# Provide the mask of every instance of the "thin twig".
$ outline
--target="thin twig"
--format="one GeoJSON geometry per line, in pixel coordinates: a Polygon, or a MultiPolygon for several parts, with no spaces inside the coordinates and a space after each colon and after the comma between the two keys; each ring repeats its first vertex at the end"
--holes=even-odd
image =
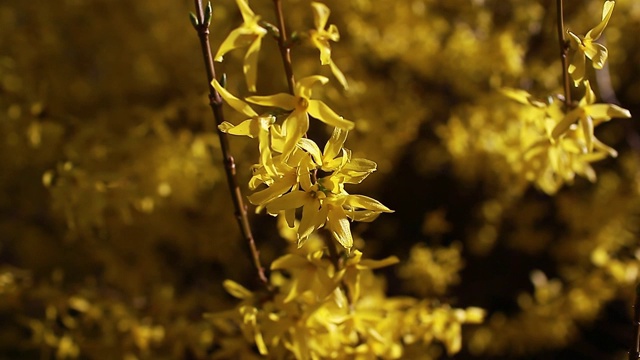
{"type": "Polygon", "coordinates": [[[290,93],[294,95],[295,85],[295,80],[293,72],[290,50],[288,43],[288,37],[285,26],[281,0],[273,0],[277,21],[277,25],[279,32],[278,40],[278,44],[280,51],[290,93]]]}
{"type": "Polygon", "coordinates": [[[633,344],[629,352],[628,360],[635,360],[640,359],[640,284],[638,284],[636,288],[634,306],[633,325],[633,344]]]}
{"type": "MultiPolygon", "coordinates": [[[[248,246],[254,266],[261,282],[269,289],[269,284],[265,271],[261,264],[258,252],[253,236],[247,214],[247,210],[243,202],[243,197],[237,179],[235,160],[231,154],[229,143],[226,134],[218,129],[218,134],[228,183],[235,210],[235,215],[243,237],[248,246]]],[[[203,55],[207,76],[209,91],[209,103],[213,113],[217,125],[223,124],[224,120],[222,108],[223,100],[219,94],[212,85],[212,81],[216,78],[212,54],[209,41],[209,24],[210,19],[206,19],[201,0],[194,0],[196,9],[196,20],[197,22],[194,26],[198,34],[203,55]]],[[[210,17],[210,10],[207,12],[210,17]]]]}
{"type": "Polygon", "coordinates": [[[565,111],[569,111],[571,109],[572,105],[570,81],[568,70],[569,63],[568,58],[569,42],[565,39],[564,30],[564,9],[563,0],[556,0],[557,8],[557,28],[561,59],[564,91],[565,111]]]}

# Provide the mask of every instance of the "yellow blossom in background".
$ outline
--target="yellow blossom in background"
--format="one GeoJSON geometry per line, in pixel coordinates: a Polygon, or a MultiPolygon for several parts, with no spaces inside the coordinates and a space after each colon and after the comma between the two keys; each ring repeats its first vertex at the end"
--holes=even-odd
{"type": "Polygon", "coordinates": [[[556,125],[551,134],[552,139],[556,140],[568,131],[573,124],[577,121],[581,127],[584,144],[583,152],[588,153],[593,152],[594,146],[599,150],[607,152],[615,156],[615,150],[608,147],[595,138],[593,131],[596,126],[603,122],[611,120],[613,118],[630,118],[631,115],[629,111],[614,104],[595,104],[596,99],[593,91],[591,88],[589,81],[584,81],[585,89],[585,95],[580,101],[576,108],[568,112],[564,118],[556,125]]]}
{"type": "Polygon", "coordinates": [[[395,256],[390,256],[384,259],[380,260],[362,259],[363,254],[360,250],[355,250],[350,255],[346,263],[345,268],[341,270],[344,274],[345,282],[348,287],[351,301],[356,301],[360,299],[361,295],[361,282],[362,270],[373,270],[393,265],[399,263],[400,260],[395,256]]]}
{"type": "Polygon", "coordinates": [[[317,2],[312,2],[311,4],[314,15],[314,23],[316,28],[309,31],[312,44],[320,51],[320,60],[322,65],[329,65],[333,74],[343,87],[347,90],[348,86],[347,81],[345,76],[335,64],[331,58],[331,48],[329,42],[330,41],[338,42],[341,37],[337,28],[334,24],[329,25],[328,29],[325,29],[330,14],[330,10],[325,4],[317,2]]]}
{"type": "Polygon", "coordinates": [[[454,243],[452,246],[431,248],[423,244],[417,244],[411,248],[409,259],[400,266],[398,270],[399,277],[405,280],[406,287],[417,294],[424,296],[445,294],[450,286],[458,284],[460,281],[459,273],[464,266],[463,260],[461,255],[462,247],[460,243],[454,243]]]}
{"type": "Polygon", "coordinates": [[[246,54],[244,60],[243,70],[246,77],[246,81],[249,91],[255,92],[256,88],[258,57],[263,37],[267,34],[267,30],[259,25],[260,16],[255,15],[248,4],[248,0],[236,0],[237,5],[242,15],[244,22],[242,25],[231,32],[220,46],[215,56],[215,61],[222,61],[225,54],[237,48],[249,46],[246,54]]]}
{"type": "Polygon", "coordinates": [[[207,359],[388,359],[561,358],[580,353],[601,360],[621,359],[631,343],[631,310],[639,271],[640,166],[638,160],[638,122],[608,120],[627,116],[639,106],[640,67],[632,66],[640,51],[635,34],[640,16],[638,1],[616,1],[615,11],[625,15],[612,19],[613,1],[565,2],[565,20],[574,32],[566,36],[574,76],[604,64],[583,94],[580,80],[569,105],[557,93],[561,86],[555,7],[547,1],[508,2],[474,0],[350,1],[281,1],[284,32],[272,1],[212,1],[209,34],[214,55],[224,56],[224,63],[215,63],[215,73],[229,75],[229,86],[212,85],[234,111],[218,129],[212,128],[198,39],[186,22],[194,3],[158,0],[151,2],[114,2],[66,1],[64,8],[51,2],[0,2],[0,41],[0,167],[0,215],[0,316],[3,320],[0,353],[10,358],[207,359]],[[297,101],[320,100],[358,126],[311,124],[306,136],[299,137],[299,108],[264,108],[248,101],[246,96],[285,93],[280,44],[290,51],[295,80],[321,73],[332,79],[311,82],[307,96],[291,93],[297,101]],[[248,218],[269,284],[259,283],[230,209],[218,134],[228,136],[242,194],[259,214],[248,218]],[[397,258],[398,269],[374,270],[397,258]],[[493,90],[507,86],[523,88],[505,90],[512,102],[493,90]],[[264,214],[276,215],[283,241],[277,238],[275,222],[264,214]],[[393,207],[396,213],[365,224],[393,207]],[[278,43],[278,34],[287,32],[289,41],[278,43]],[[483,324],[483,311],[471,304],[490,309],[483,324]]]}
{"type": "Polygon", "coordinates": [[[568,70],[572,77],[576,86],[581,82],[585,74],[585,57],[591,60],[594,69],[602,69],[607,59],[608,55],[607,49],[604,45],[594,42],[599,39],[608,23],[612,14],[615,4],[615,0],[608,0],[604,2],[602,13],[601,22],[595,27],[588,31],[585,36],[577,35],[569,30],[568,33],[572,42],[577,48],[574,56],[568,68],[568,70]]]}
{"type": "Polygon", "coordinates": [[[306,257],[295,254],[286,254],[273,261],[271,265],[271,270],[285,270],[292,275],[292,279],[287,285],[288,291],[283,301],[286,303],[295,299],[298,301],[303,301],[308,298],[309,302],[313,303],[321,300],[332,293],[340,283],[340,278],[333,276],[336,269],[332,269],[329,260],[323,257],[323,250],[308,253],[306,257]]]}
{"type": "MultiPolygon", "coordinates": [[[[224,283],[225,288],[231,295],[242,300],[233,310],[206,315],[215,326],[230,333],[240,331],[245,339],[256,346],[260,354],[274,358],[293,356],[298,359],[338,358],[343,359],[401,359],[409,346],[427,346],[437,340],[442,343],[450,355],[460,351],[462,342],[461,325],[481,322],[484,316],[484,310],[473,307],[462,309],[408,297],[385,297],[384,281],[374,275],[372,270],[394,264],[399,260],[393,256],[380,260],[362,259],[362,253],[356,250],[350,254],[343,269],[337,272],[321,251],[313,251],[304,256],[296,254],[287,254],[275,260],[272,266],[271,282],[277,287],[269,294],[253,293],[235,282],[228,280],[224,283]]],[[[229,356],[240,353],[244,349],[237,349],[229,342],[221,341],[223,352],[229,356]]]]}
{"type": "Polygon", "coordinates": [[[595,127],[614,118],[630,118],[630,112],[614,104],[596,104],[595,94],[591,88],[589,81],[584,81],[585,94],[576,107],[564,114],[562,101],[551,98],[546,103],[536,99],[524,90],[503,89],[502,93],[521,104],[527,109],[528,117],[523,117],[520,129],[520,145],[522,149],[518,170],[522,170],[528,180],[532,181],[546,193],[553,194],[565,183],[572,183],[576,174],[585,177],[594,183],[597,174],[590,164],[610,156],[617,157],[617,152],[597,139],[594,134],[595,127]]]}

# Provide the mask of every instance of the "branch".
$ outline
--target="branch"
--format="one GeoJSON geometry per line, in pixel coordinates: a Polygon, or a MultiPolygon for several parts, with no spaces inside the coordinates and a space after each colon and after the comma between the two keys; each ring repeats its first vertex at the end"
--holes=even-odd
{"type": "Polygon", "coordinates": [[[568,71],[569,62],[568,59],[569,42],[565,39],[564,32],[564,11],[563,0],[556,0],[557,8],[557,29],[560,48],[560,52],[562,67],[564,93],[565,111],[571,110],[572,105],[570,85],[570,79],[568,71]]]}
{"type": "Polygon", "coordinates": [[[288,39],[285,25],[283,13],[281,0],[273,0],[276,14],[277,22],[277,26],[279,31],[279,35],[277,39],[282,59],[290,93],[294,95],[295,84],[295,80],[293,72],[290,50],[288,43],[288,39]]]}
{"type": "MultiPolygon", "coordinates": [[[[246,207],[243,202],[243,197],[237,179],[235,160],[231,154],[230,148],[227,136],[216,126],[220,142],[224,165],[230,192],[235,210],[235,216],[243,237],[249,248],[253,263],[261,282],[269,289],[269,283],[259,258],[259,252],[256,246],[248,219],[246,207]]],[[[209,26],[211,18],[211,5],[209,2],[206,9],[203,12],[202,0],[195,0],[196,14],[191,14],[191,20],[199,37],[206,71],[209,90],[209,102],[216,124],[219,125],[224,122],[224,118],[222,108],[223,100],[211,83],[216,77],[209,40],[209,26]]]]}

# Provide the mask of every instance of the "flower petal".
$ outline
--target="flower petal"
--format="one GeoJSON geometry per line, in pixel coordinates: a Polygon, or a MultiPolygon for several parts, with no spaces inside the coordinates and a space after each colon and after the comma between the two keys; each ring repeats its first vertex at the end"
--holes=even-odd
{"type": "Polygon", "coordinates": [[[302,215],[298,230],[298,235],[299,239],[307,238],[315,230],[326,222],[326,215],[324,219],[320,217],[321,213],[320,203],[318,200],[310,198],[309,194],[307,194],[307,200],[303,206],[302,215]]]}
{"type": "Polygon", "coordinates": [[[629,110],[620,107],[614,104],[593,104],[585,107],[585,112],[593,118],[594,122],[594,127],[613,118],[630,118],[631,116],[629,110]]]}
{"type": "Polygon", "coordinates": [[[247,86],[250,92],[255,92],[256,90],[257,75],[258,61],[258,57],[261,46],[262,36],[257,36],[250,46],[244,58],[243,71],[245,75],[246,79],[247,86]]]}
{"type": "Polygon", "coordinates": [[[235,110],[249,117],[254,117],[259,116],[248,104],[236,97],[219,84],[219,82],[214,79],[211,84],[221,96],[225,102],[235,110]]]}
{"type": "Polygon", "coordinates": [[[317,100],[311,100],[307,100],[309,104],[307,110],[310,115],[331,126],[338,127],[342,129],[349,130],[353,129],[355,125],[352,121],[347,120],[342,117],[338,115],[329,107],[321,101],[317,100]]]}
{"type": "Polygon", "coordinates": [[[242,16],[245,23],[249,23],[250,22],[255,18],[255,14],[254,13],[249,6],[247,0],[236,0],[237,5],[240,11],[242,16]]]}
{"type": "Polygon", "coordinates": [[[296,209],[303,206],[309,199],[309,195],[306,191],[294,190],[278,198],[273,200],[266,205],[268,213],[272,214],[276,214],[281,211],[289,209],[296,209]]]}
{"type": "Polygon", "coordinates": [[[311,175],[308,168],[302,166],[298,168],[299,174],[298,173],[299,183],[300,187],[305,191],[310,191],[313,185],[312,186],[311,179],[311,175]]]}
{"type": "Polygon", "coordinates": [[[311,35],[310,37],[311,41],[316,48],[320,51],[320,60],[322,65],[326,65],[331,63],[331,50],[329,42],[325,37],[323,37],[321,32],[311,31],[311,35]]]}
{"type": "Polygon", "coordinates": [[[357,268],[362,270],[369,269],[377,269],[393,265],[399,263],[399,259],[395,256],[390,256],[382,260],[365,259],[360,261],[356,266],[357,268]]]}
{"type": "Polygon", "coordinates": [[[366,196],[360,195],[347,195],[344,202],[344,205],[359,209],[365,209],[370,210],[390,213],[395,212],[378,201],[372,198],[366,196]]]}
{"type": "Polygon", "coordinates": [[[268,175],[273,178],[277,178],[278,174],[274,164],[270,146],[270,138],[268,129],[260,128],[258,136],[259,142],[260,163],[265,169],[268,175]]]}
{"type": "Polygon", "coordinates": [[[362,182],[365,178],[377,169],[377,164],[370,160],[362,158],[355,158],[345,165],[339,172],[345,177],[344,181],[348,183],[354,184],[358,184],[362,182]]]}
{"type": "Polygon", "coordinates": [[[364,222],[371,222],[375,220],[381,213],[377,211],[365,210],[357,210],[355,211],[348,211],[347,214],[349,218],[353,221],[364,222]]]}
{"type": "Polygon", "coordinates": [[[574,81],[574,85],[577,86],[584,77],[585,71],[585,56],[582,50],[577,50],[573,57],[571,62],[568,67],[568,71],[574,81]]]}
{"type": "Polygon", "coordinates": [[[347,137],[349,131],[339,128],[340,127],[335,127],[330,138],[325,145],[323,152],[324,163],[334,159],[338,154],[342,148],[347,137]]]}
{"type": "Polygon", "coordinates": [[[551,137],[556,141],[560,136],[564,134],[569,130],[570,126],[574,124],[580,117],[584,115],[584,108],[576,108],[571,111],[556,125],[551,134],[551,137]]]}
{"type": "Polygon", "coordinates": [[[314,24],[317,29],[324,29],[328,20],[330,13],[330,9],[324,4],[317,2],[312,2],[311,5],[313,9],[314,20],[314,24]]]}
{"type": "Polygon", "coordinates": [[[271,263],[270,270],[277,270],[303,268],[309,264],[309,262],[306,258],[299,255],[293,254],[287,254],[278,258],[271,263]]]}
{"type": "Polygon", "coordinates": [[[331,70],[335,78],[338,80],[345,90],[348,90],[348,83],[345,76],[332,60],[329,64],[331,70]]]}
{"type": "Polygon", "coordinates": [[[300,140],[308,130],[309,126],[309,119],[306,112],[295,110],[290,115],[283,123],[283,127],[285,131],[285,138],[282,153],[285,157],[288,157],[296,147],[300,140]]]}
{"type": "Polygon", "coordinates": [[[289,228],[294,228],[295,226],[295,210],[297,209],[288,209],[284,211],[285,222],[286,221],[289,228]]]}
{"type": "Polygon", "coordinates": [[[596,138],[594,138],[594,148],[607,154],[614,158],[618,156],[618,154],[616,150],[608,146],[600,141],[596,138]]]}
{"type": "Polygon", "coordinates": [[[313,140],[306,138],[301,138],[297,145],[302,149],[309,153],[313,159],[314,162],[318,165],[323,165],[323,157],[317,144],[313,140]]]}
{"type": "Polygon", "coordinates": [[[325,32],[325,36],[326,36],[332,41],[336,42],[340,40],[340,36],[339,31],[336,25],[333,24],[329,26],[329,27],[325,32]]]}
{"type": "Polygon", "coordinates": [[[608,57],[608,52],[607,48],[603,45],[598,43],[592,43],[585,49],[585,55],[592,60],[592,64],[595,69],[602,69],[608,57]]]}
{"type": "Polygon", "coordinates": [[[226,280],[223,282],[223,286],[228,293],[233,296],[239,299],[246,299],[251,297],[254,295],[250,291],[241,285],[231,280],[226,280]]]}
{"type": "Polygon", "coordinates": [[[585,37],[593,40],[597,40],[601,35],[608,23],[612,14],[615,5],[615,1],[609,0],[604,2],[601,22],[595,27],[588,32],[585,37]]]}
{"type": "Polygon", "coordinates": [[[246,136],[253,138],[257,136],[259,131],[258,125],[253,119],[249,119],[242,122],[236,126],[229,127],[225,126],[223,130],[222,126],[226,123],[221,124],[218,128],[222,131],[233,135],[246,136]]]}
{"type": "Polygon", "coordinates": [[[292,110],[296,107],[297,103],[297,98],[292,95],[284,93],[278,93],[278,94],[267,96],[253,96],[245,98],[247,101],[258,105],[265,106],[277,107],[286,110],[292,110]]]}
{"type": "Polygon", "coordinates": [[[595,94],[590,85],[590,81],[586,80],[584,82],[585,89],[585,93],[584,97],[580,100],[579,105],[581,107],[585,107],[589,105],[589,104],[593,104],[596,100],[596,98],[595,94]]]}
{"type": "Polygon", "coordinates": [[[322,85],[327,84],[329,80],[326,76],[314,75],[303,78],[296,83],[296,87],[295,92],[297,96],[307,99],[311,97],[312,87],[319,81],[322,85]]]}
{"type": "Polygon", "coordinates": [[[225,54],[232,50],[250,45],[255,39],[255,35],[247,33],[246,29],[241,28],[237,28],[230,33],[220,46],[214,58],[216,61],[221,62],[225,54]]]}
{"type": "Polygon", "coordinates": [[[594,125],[592,117],[587,115],[582,117],[580,121],[581,126],[585,140],[586,145],[588,153],[593,151],[594,128],[594,125]]]}
{"type": "Polygon", "coordinates": [[[295,173],[287,173],[281,178],[277,180],[268,188],[254,193],[248,197],[249,202],[255,205],[259,205],[261,206],[279,197],[284,194],[288,191],[297,183],[297,179],[295,173]]]}
{"type": "Polygon", "coordinates": [[[350,224],[345,211],[341,207],[337,206],[331,206],[328,212],[327,217],[327,227],[330,231],[333,237],[346,249],[352,248],[353,244],[353,240],[352,235],[350,229],[350,224]]]}

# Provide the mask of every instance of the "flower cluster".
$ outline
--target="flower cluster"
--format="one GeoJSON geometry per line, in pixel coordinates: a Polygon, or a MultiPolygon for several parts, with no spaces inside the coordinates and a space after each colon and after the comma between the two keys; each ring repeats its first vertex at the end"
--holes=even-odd
{"type": "Polygon", "coordinates": [[[608,53],[604,46],[595,42],[602,34],[611,17],[615,1],[605,1],[603,9],[601,22],[584,36],[579,36],[568,30],[572,44],[576,45],[576,52],[567,70],[576,86],[583,85],[585,94],[577,104],[551,97],[547,102],[539,101],[524,90],[502,89],[506,95],[530,108],[532,117],[525,120],[522,128],[521,141],[524,151],[522,155],[523,169],[528,179],[533,182],[544,191],[551,194],[556,192],[565,183],[572,183],[576,175],[583,176],[593,182],[597,178],[591,164],[608,156],[617,157],[617,152],[597,139],[594,134],[595,127],[614,118],[631,118],[630,112],[614,104],[596,103],[596,97],[589,81],[585,79],[585,57],[592,60],[594,69],[602,69],[607,59],[608,53]]]}
{"type": "MultiPolygon", "coordinates": [[[[371,222],[381,214],[394,212],[372,197],[347,193],[345,185],[359,184],[378,168],[376,162],[354,156],[351,150],[344,147],[349,131],[354,129],[355,123],[340,116],[328,105],[314,95],[314,87],[328,84],[329,78],[312,74],[290,85],[290,92],[264,96],[255,95],[240,99],[216,80],[211,83],[224,102],[247,118],[238,124],[223,122],[217,127],[223,133],[258,139],[259,161],[253,165],[249,188],[254,191],[247,199],[260,211],[280,217],[280,223],[288,226],[280,231],[297,246],[271,263],[268,284],[262,289],[252,291],[231,280],[223,282],[227,292],[241,301],[233,310],[207,315],[218,331],[220,348],[216,357],[253,357],[252,343],[260,355],[276,358],[318,359],[323,358],[400,359],[409,346],[429,346],[435,339],[442,343],[450,355],[461,349],[461,324],[480,322],[485,314],[480,308],[456,309],[433,300],[409,298],[387,298],[384,292],[384,282],[373,275],[373,270],[399,262],[395,255],[379,261],[363,258],[363,253],[357,249],[350,227],[352,221],[371,222]],[[333,132],[322,148],[307,136],[311,121],[317,120],[331,127],[333,132]],[[329,236],[343,247],[339,251],[329,236]],[[262,112],[255,110],[253,104],[265,108],[262,112]]],[[[245,23],[229,35],[218,52],[219,56],[239,46],[250,46],[244,66],[249,91],[255,92],[255,75],[257,56],[264,28],[245,0],[237,0],[245,23]]],[[[329,41],[339,41],[339,33],[335,24],[326,28],[330,11],[326,5],[312,1],[315,28],[307,33],[311,45],[320,51],[321,65],[327,65],[343,87],[347,88],[346,78],[332,60],[329,41]]],[[[439,288],[454,280],[453,276],[433,285],[439,288]]],[[[283,36],[284,28],[270,31],[276,37],[283,36]]],[[[292,65],[285,60],[285,67],[292,65]]]]}
{"type": "MultiPolygon", "coordinates": [[[[313,231],[325,227],[346,250],[354,246],[349,221],[373,221],[380,213],[393,211],[376,200],[362,195],[351,195],[345,191],[344,184],[358,184],[376,169],[377,165],[372,161],[361,158],[353,158],[351,151],[343,147],[349,130],[354,129],[354,123],[341,117],[322,101],[312,97],[314,84],[326,85],[330,79],[319,75],[304,77],[296,83],[293,94],[281,93],[268,96],[249,96],[246,102],[270,108],[265,114],[259,115],[251,106],[228,91],[215,79],[212,84],[228,105],[249,118],[236,126],[226,122],[218,126],[221,131],[234,135],[248,136],[259,140],[260,162],[254,166],[250,187],[255,190],[262,186],[267,186],[250,195],[249,201],[260,209],[265,208],[270,215],[283,215],[292,228],[297,209],[303,208],[298,234],[298,243],[301,247],[313,231]],[[314,141],[305,137],[309,127],[310,117],[335,128],[322,153],[314,141]],[[277,123],[276,113],[287,114],[281,124],[277,123]]],[[[345,79],[331,60],[328,40],[338,41],[338,29],[333,25],[324,30],[330,10],[324,4],[312,3],[316,28],[309,33],[314,46],[321,50],[321,64],[330,64],[339,79],[345,79]]],[[[252,19],[254,25],[256,17],[243,0],[237,0],[246,24],[233,32],[222,45],[217,54],[222,54],[233,48],[228,42],[237,43],[237,32],[247,27],[247,19],[252,19]]],[[[252,31],[254,42],[250,51],[256,51],[254,44],[261,38],[257,37],[257,31],[252,31]]],[[[250,68],[253,72],[257,65],[245,62],[245,69],[250,68]]],[[[257,59],[257,54],[252,54],[251,59],[257,59]]],[[[251,79],[249,88],[256,83],[251,79]]]]}
{"type": "Polygon", "coordinates": [[[302,253],[285,255],[275,260],[270,267],[273,271],[271,282],[278,289],[277,293],[253,292],[232,281],[226,281],[224,285],[228,292],[242,301],[232,310],[207,316],[224,336],[231,338],[239,330],[247,343],[223,342],[220,353],[229,358],[252,354],[250,344],[255,344],[260,354],[274,358],[282,358],[291,355],[298,359],[342,358],[349,359],[401,359],[407,348],[415,345],[426,346],[437,340],[444,344],[448,353],[453,354],[461,349],[461,325],[481,322],[485,312],[478,308],[457,309],[426,300],[420,300],[409,297],[386,297],[384,293],[384,282],[373,275],[373,270],[399,262],[397,258],[391,257],[381,260],[362,259],[362,252],[355,250],[345,258],[343,267],[339,270],[315,247],[309,242],[302,253]]]}
{"type": "Polygon", "coordinates": [[[220,130],[230,134],[247,136],[259,139],[260,162],[253,166],[253,176],[249,184],[253,190],[264,184],[266,189],[258,190],[249,197],[249,201],[273,215],[283,214],[292,228],[297,208],[302,208],[301,224],[298,231],[299,246],[302,246],[312,232],[325,226],[344,248],[349,249],[354,245],[348,221],[372,221],[379,213],[392,211],[376,200],[365,196],[348,194],[344,188],[344,184],[358,184],[376,169],[376,164],[370,160],[352,157],[351,151],[343,147],[349,129],[353,128],[353,123],[340,117],[323,102],[311,98],[311,86],[317,82],[324,84],[329,80],[321,76],[311,76],[303,79],[296,84],[296,95],[282,93],[270,96],[252,96],[246,100],[259,105],[276,107],[289,113],[280,126],[273,115],[259,115],[247,104],[230,93],[214,80],[213,85],[229,105],[250,118],[235,126],[227,122],[220,125],[220,130]],[[322,152],[314,141],[303,137],[308,130],[310,116],[336,127],[322,152]]]}
{"type": "Polygon", "coordinates": [[[597,178],[591,163],[610,156],[617,157],[617,152],[597,139],[594,134],[595,127],[614,118],[630,118],[630,112],[614,104],[595,104],[595,95],[588,80],[584,80],[585,94],[576,107],[565,113],[562,108],[564,102],[551,98],[547,103],[536,100],[529,94],[521,90],[503,89],[504,94],[528,107],[531,117],[525,118],[521,131],[521,144],[524,150],[522,157],[522,169],[528,180],[533,181],[541,189],[550,194],[555,193],[565,183],[572,183],[576,175],[583,176],[593,182],[597,178]]]}
{"type": "Polygon", "coordinates": [[[578,86],[585,76],[585,58],[589,58],[592,62],[593,69],[602,69],[608,57],[608,51],[604,45],[595,42],[601,36],[611,17],[615,4],[615,0],[607,0],[604,4],[602,12],[602,17],[601,21],[598,25],[587,32],[584,36],[578,35],[570,31],[566,31],[570,36],[571,44],[577,48],[571,63],[568,68],[568,71],[572,76],[575,86],[578,86]]]}

